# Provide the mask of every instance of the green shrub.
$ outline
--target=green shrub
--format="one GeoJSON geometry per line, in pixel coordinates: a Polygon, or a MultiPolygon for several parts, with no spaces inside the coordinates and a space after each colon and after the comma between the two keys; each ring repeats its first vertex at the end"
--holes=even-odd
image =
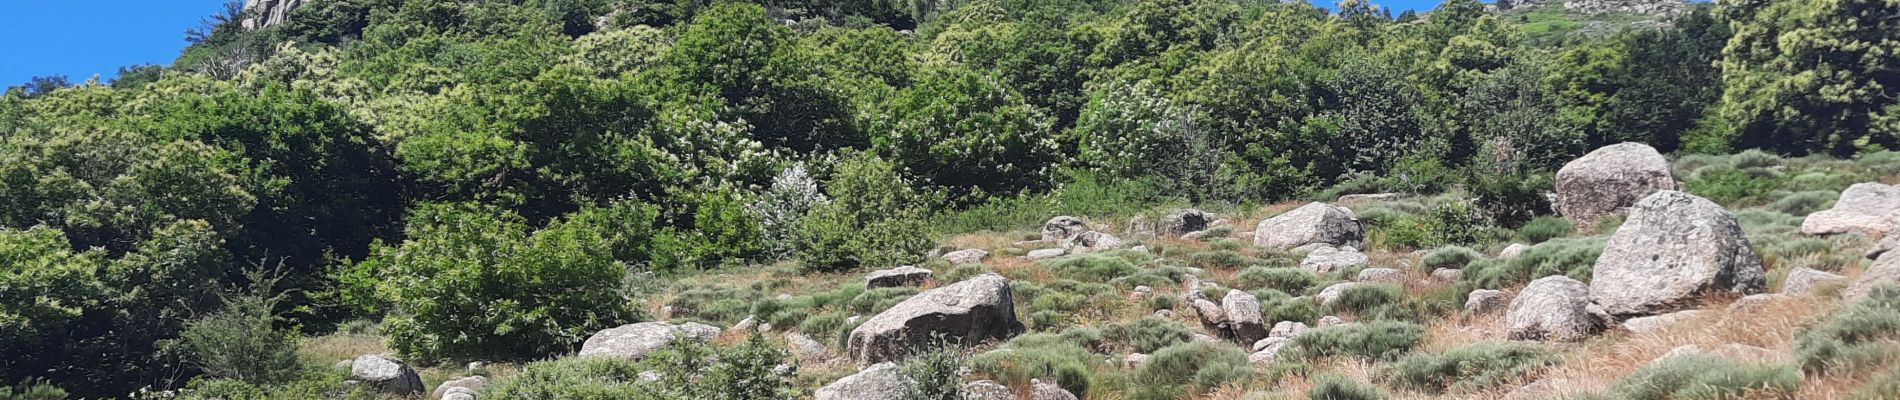
{"type": "Polygon", "coordinates": [[[1198,267],[1212,269],[1237,269],[1265,263],[1259,259],[1247,256],[1232,250],[1218,250],[1195,253],[1187,257],[1189,264],[1198,267]]]}
{"type": "Polygon", "coordinates": [[[1532,246],[1517,257],[1506,259],[1487,259],[1472,263],[1465,268],[1460,279],[1483,288],[1503,288],[1526,283],[1536,278],[1554,275],[1563,275],[1586,282],[1590,279],[1596,259],[1601,253],[1606,239],[1597,238],[1558,239],[1532,246]]]}
{"type": "MultiPolygon", "coordinates": [[[[349,370],[347,366],[323,368],[307,368],[292,381],[269,384],[260,384],[231,379],[198,379],[190,382],[177,398],[181,400],[285,400],[320,399],[375,400],[380,399],[373,389],[358,385],[344,385],[345,380],[349,379],[349,370]]],[[[68,398],[62,397],[27,397],[27,399],[40,399],[51,400],[68,398]]],[[[5,395],[0,395],[0,399],[8,399],[5,395]]]]}
{"type": "Polygon", "coordinates": [[[1724,399],[1743,398],[1745,394],[1752,396],[1790,396],[1797,390],[1802,378],[1799,370],[1791,366],[1766,364],[1744,365],[1720,356],[1705,354],[1692,354],[1668,358],[1642,368],[1620,379],[1611,386],[1610,392],[1615,398],[1639,400],[1694,399],[1724,399]]]}
{"type": "Polygon", "coordinates": [[[1044,263],[1051,271],[1064,278],[1096,282],[1105,282],[1118,277],[1136,274],[1141,270],[1128,260],[1123,258],[1100,253],[1089,253],[1055,259],[1044,263]]]}
{"type": "Polygon", "coordinates": [[[1154,352],[1162,348],[1192,340],[1192,331],[1186,326],[1171,319],[1149,316],[1142,319],[1109,325],[1103,332],[1105,338],[1132,352],[1145,354],[1154,352]]]}
{"type": "Polygon", "coordinates": [[[900,177],[892,164],[874,156],[863,155],[849,158],[836,168],[826,188],[833,201],[815,206],[795,233],[794,253],[804,270],[830,272],[855,270],[861,267],[892,266],[917,262],[932,245],[921,206],[927,202],[912,189],[910,183],[900,177]]]}
{"type": "Polygon", "coordinates": [[[69,394],[64,390],[50,384],[34,382],[25,382],[16,387],[10,386],[0,386],[0,400],[64,400],[69,398],[69,394]]]}
{"type": "Polygon", "coordinates": [[[959,371],[964,361],[961,354],[954,350],[936,350],[912,358],[904,362],[903,372],[916,383],[901,397],[905,400],[961,400],[959,371]]]}
{"type": "Polygon", "coordinates": [[[1313,387],[1307,392],[1307,397],[1312,400],[1382,400],[1388,397],[1376,387],[1335,373],[1325,373],[1313,377],[1313,387]]]}
{"type": "Polygon", "coordinates": [[[1467,247],[1459,246],[1448,246],[1436,249],[1428,253],[1422,258],[1421,263],[1424,271],[1430,271],[1440,268],[1461,269],[1472,261],[1484,258],[1482,254],[1467,247]]]}
{"type": "Polygon", "coordinates": [[[1404,301],[1405,293],[1402,287],[1391,284],[1359,284],[1351,287],[1341,292],[1338,300],[1328,307],[1335,312],[1359,312],[1404,301]]]}
{"type": "Polygon", "coordinates": [[[1276,290],[1289,293],[1301,293],[1313,286],[1318,279],[1316,275],[1308,271],[1296,268],[1255,266],[1247,268],[1235,276],[1235,285],[1244,288],[1263,288],[1276,290]]]}
{"type": "Polygon", "coordinates": [[[1510,174],[1494,175],[1473,173],[1467,181],[1466,188],[1473,200],[1473,205],[1491,222],[1503,227],[1517,227],[1540,215],[1550,213],[1552,209],[1550,200],[1544,195],[1552,190],[1554,184],[1547,174],[1510,174]]]}
{"type": "Polygon", "coordinates": [[[304,369],[297,353],[297,336],[294,332],[276,329],[274,325],[278,319],[273,310],[282,297],[269,295],[278,278],[249,273],[254,287],[246,292],[225,297],[222,309],[190,321],[180,337],[167,345],[172,350],[182,354],[186,360],[203,372],[207,378],[236,380],[256,384],[268,384],[286,382],[299,377],[304,369]]]}
{"type": "Polygon", "coordinates": [[[1873,289],[1862,301],[1835,313],[1819,324],[1797,335],[1795,351],[1803,369],[1818,372],[1838,370],[1852,371],[1889,362],[1900,356],[1900,286],[1887,285],[1873,289]]]}
{"type": "MultiPolygon", "coordinates": [[[[1001,346],[1011,351],[994,351],[978,354],[969,360],[970,369],[1012,387],[1027,387],[1031,380],[1057,377],[1059,373],[1073,374],[1077,371],[1089,371],[1091,365],[1101,362],[1101,356],[1094,354],[1083,344],[1079,344],[1058,335],[1044,334],[1031,334],[1017,337],[1001,346]]],[[[1090,382],[1070,377],[1069,381],[1058,382],[1068,389],[1083,389],[1078,395],[1085,394],[1090,382]]]]}
{"type": "Polygon", "coordinates": [[[1406,322],[1378,321],[1379,322],[1347,324],[1315,329],[1294,339],[1290,348],[1291,359],[1315,359],[1338,356],[1351,356],[1375,359],[1393,359],[1410,351],[1425,337],[1425,328],[1420,325],[1406,322]]]}
{"type": "Polygon", "coordinates": [[[1268,321],[1291,321],[1305,323],[1310,325],[1316,322],[1320,315],[1320,311],[1314,303],[1306,299],[1290,297],[1270,302],[1263,302],[1264,316],[1268,321]]]}
{"type": "Polygon", "coordinates": [[[1142,385],[1165,387],[1185,387],[1190,393],[1200,393],[1231,382],[1241,382],[1252,378],[1252,367],[1249,363],[1247,354],[1238,347],[1222,343],[1190,342],[1172,345],[1158,350],[1135,371],[1135,381],[1142,385]]]}
{"type": "Polygon", "coordinates": [[[1462,393],[1481,391],[1522,378],[1558,361],[1558,357],[1547,348],[1535,344],[1515,343],[1481,342],[1457,347],[1438,354],[1415,354],[1404,357],[1386,367],[1381,376],[1393,386],[1436,394],[1447,391],[1462,393]]]}
{"type": "Polygon", "coordinates": [[[1450,201],[1432,208],[1426,215],[1401,217],[1381,226],[1376,226],[1372,231],[1373,237],[1384,237],[1383,243],[1389,247],[1418,249],[1436,247],[1455,244],[1479,244],[1488,236],[1489,224],[1484,216],[1472,205],[1459,201],[1450,201]]]}
{"type": "Polygon", "coordinates": [[[1553,216],[1535,218],[1516,230],[1519,239],[1530,244],[1537,244],[1553,239],[1567,237],[1575,232],[1575,225],[1566,218],[1553,216]]]}
{"type": "Polygon", "coordinates": [[[384,321],[397,351],[425,358],[456,357],[499,359],[529,359],[572,351],[574,345],[598,330],[638,320],[622,282],[627,269],[613,257],[607,231],[582,219],[557,221],[540,230],[530,232],[525,220],[511,213],[496,214],[468,206],[430,206],[417,211],[406,231],[408,240],[398,246],[379,246],[374,257],[353,267],[347,281],[370,289],[392,310],[384,321]]]}
{"type": "Polygon", "coordinates": [[[1761,250],[1762,256],[1789,259],[1799,258],[1807,255],[1825,253],[1831,251],[1834,247],[1828,240],[1809,237],[1797,237],[1780,240],[1767,241],[1761,250]]]}
{"type": "Polygon", "coordinates": [[[1891,367],[1869,378],[1866,383],[1852,393],[1852,399],[1859,400],[1893,400],[1900,395],[1900,365],[1891,367]]]}
{"type": "Polygon", "coordinates": [[[1839,195],[1837,191],[1807,191],[1791,193],[1775,201],[1770,207],[1774,210],[1792,215],[1803,216],[1814,212],[1831,208],[1839,195]]]}
{"type": "Polygon", "coordinates": [[[1715,167],[1707,167],[1697,171],[1686,180],[1685,191],[1699,195],[1721,204],[1743,204],[1747,205],[1760,204],[1768,200],[1767,196],[1781,187],[1787,179],[1780,172],[1764,169],[1742,169],[1715,167]]]}

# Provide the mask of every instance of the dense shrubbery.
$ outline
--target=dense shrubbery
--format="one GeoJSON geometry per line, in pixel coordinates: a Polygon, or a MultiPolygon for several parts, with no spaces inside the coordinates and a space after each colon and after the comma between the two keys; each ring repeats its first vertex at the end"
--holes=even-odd
{"type": "Polygon", "coordinates": [[[1151,354],[1150,358],[1135,371],[1135,382],[1143,387],[1137,398],[1163,398],[1157,396],[1173,393],[1170,397],[1178,398],[1187,393],[1202,393],[1229,383],[1237,383],[1252,379],[1255,373],[1244,351],[1231,345],[1193,341],[1164,347],[1151,354]]]}
{"type": "Polygon", "coordinates": [[[1900,287],[1884,286],[1870,292],[1864,300],[1837,312],[1820,324],[1798,335],[1795,348],[1797,356],[1804,370],[1819,372],[1839,370],[1852,371],[1885,364],[1900,357],[1900,287]]]}
{"type": "Polygon", "coordinates": [[[1421,260],[1421,265],[1426,272],[1440,268],[1461,269],[1473,261],[1484,258],[1483,254],[1469,248],[1460,246],[1449,246],[1434,250],[1426,254],[1421,260]]]}
{"type": "Polygon", "coordinates": [[[714,348],[684,340],[654,352],[639,361],[608,357],[567,358],[530,364],[519,374],[498,380],[482,391],[484,397],[520,399],[788,399],[797,397],[790,387],[790,371],[777,369],[788,358],[785,350],[777,348],[760,336],[753,336],[744,343],[727,348],[714,348]],[[658,379],[653,381],[642,379],[642,372],[658,372],[658,379]]]}
{"type": "Polygon", "coordinates": [[[1526,283],[1543,276],[1563,275],[1586,282],[1590,279],[1595,262],[1603,247],[1605,239],[1598,237],[1551,240],[1531,247],[1517,257],[1506,259],[1486,259],[1468,265],[1459,279],[1484,288],[1503,288],[1526,283]]]}
{"type": "Polygon", "coordinates": [[[1410,351],[1425,337],[1425,328],[1417,324],[1402,322],[1381,321],[1376,322],[1339,325],[1315,329],[1294,339],[1293,344],[1286,350],[1282,350],[1282,356],[1298,359],[1314,359],[1338,356],[1349,356],[1376,359],[1393,359],[1410,351]]]}
{"type": "Polygon", "coordinates": [[[1288,293],[1301,293],[1313,286],[1318,281],[1318,277],[1311,272],[1297,268],[1256,266],[1245,269],[1235,276],[1235,285],[1244,288],[1261,288],[1272,289],[1288,293]]]}

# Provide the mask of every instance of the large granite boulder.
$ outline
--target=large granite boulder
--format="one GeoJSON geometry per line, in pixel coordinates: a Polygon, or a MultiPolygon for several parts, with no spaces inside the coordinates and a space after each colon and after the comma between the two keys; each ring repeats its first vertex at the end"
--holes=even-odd
{"type": "Polygon", "coordinates": [[[1303,269],[1316,274],[1327,274],[1340,270],[1370,264],[1369,256],[1351,247],[1317,246],[1303,258],[1300,264],[1303,269]]]}
{"type": "Polygon", "coordinates": [[[1505,316],[1508,337],[1514,340],[1581,341],[1601,331],[1608,323],[1610,317],[1590,303],[1590,286],[1561,275],[1538,278],[1521,291],[1512,302],[1505,316]]]}
{"type": "Polygon", "coordinates": [[[1046,222],[1041,231],[1041,240],[1046,242],[1061,243],[1068,241],[1085,232],[1094,231],[1085,222],[1078,218],[1070,216],[1057,216],[1046,222]]]}
{"type": "Polygon", "coordinates": [[[895,364],[885,362],[871,365],[854,374],[840,379],[817,390],[814,394],[815,400],[900,400],[917,384],[895,364]]]}
{"type": "Polygon", "coordinates": [[[861,365],[900,360],[921,349],[940,344],[939,340],[958,341],[971,344],[990,339],[1006,339],[1022,332],[1025,326],[1017,320],[1008,279],[990,272],[961,282],[922,292],[865,321],[848,335],[848,350],[852,358],[861,365]]]}
{"type": "Polygon", "coordinates": [[[1671,171],[1666,159],[1652,147],[1639,143],[1622,143],[1601,148],[1568,163],[1557,172],[1555,187],[1557,198],[1555,206],[1559,213],[1582,227],[1592,227],[1604,215],[1615,214],[1657,191],[1680,189],[1671,171]]]}
{"type": "Polygon", "coordinates": [[[1231,327],[1231,340],[1243,344],[1251,343],[1269,336],[1269,327],[1262,312],[1262,306],[1257,297],[1242,290],[1230,290],[1222,299],[1222,308],[1231,327]]]}
{"type": "Polygon", "coordinates": [[[869,274],[866,279],[866,289],[871,289],[908,286],[913,287],[922,286],[932,278],[934,273],[930,270],[909,265],[891,269],[875,271],[869,274]]]}
{"type": "Polygon", "coordinates": [[[351,361],[350,379],[357,381],[381,393],[398,396],[419,396],[426,390],[425,385],[416,371],[402,362],[377,355],[362,355],[351,361]]]}
{"type": "Polygon", "coordinates": [[[1845,288],[1842,292],[1843,299],[1848,303],[1856,303],[1864,299],[1875,288],[1885,285],[1900,285],[1900,252],[1888,252],[1876,260],[1857,277],[1855,281],[1845,288]]]}
{"type": "Polygon", "coordinates": [[[1831,209],[1808,214],[1800,229],[1804,234],[1819,235],[1850,233],[1858,233],[1871,238],[1881,238],[1900,225],[1900,185],[1887,185],[1869,182],[1852,185],[1844,191],[1831,209]]]}
{"type": "Polygon", "coordinates": [[[693,322],[677,325],[661,321],[653,321],[625,325],[596,332],[585,341],[578,355],[584,357],[598,356],[634,359],[642,359],[648,354],[681,340],[689,340],[701,343],[709,342],[723,331],[718,328],[693,322]]]}
{"type": "Polygon", "coordinates": [[[1364,229],[1354,212],[1347,208],[1315,202],[1261,221],[1254,232],[1254,244],[1284,250],[1311,244],[1321,243],[1337,246],[1360,247],[1364,240],[1364,229]]]}
{"type": "Polygon", "coordinates": [[[1755,254],[1734,215],[1707,199],[1678,191],[1659,191],[1638,202],[1631,210],[1628,219],[1610,238],[1594,267],[1590,292],[1593,301],[1614,315],[1652,315],[1679,310],[1708,292],[1759,293],[1765,290],[1766,280],[1760,257],[1755,254]]]}

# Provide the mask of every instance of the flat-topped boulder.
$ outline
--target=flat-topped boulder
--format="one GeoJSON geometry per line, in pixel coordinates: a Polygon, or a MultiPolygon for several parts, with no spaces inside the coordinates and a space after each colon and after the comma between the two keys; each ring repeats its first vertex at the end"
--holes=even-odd
{"type": "Polygon", "coordinates": [[[405,363],[378,355],[361,355],[352,360],[350,367],[350,379],[360,382],[380,393],[398,396],[418,396],[424,392],[425,386],[417,372],[405,363]]]}
{"type": "Polygon", "coordinates": [[[1680,310],[1709,293],[1755,294],[1765,290],[1766,280],[1760,257],[1755,254],[1735,215],[1705,198],[1681,192],[1666,190],[1653,193],[1632,207],[1627,219],[1610,238],[1594,266],[1590,291],[1592,301],[1614,315],[1653,315],[1680,310]]]}
{"type": "Polygon", "coordinates": [[[1328,245],[1314,246],[1301,261],[1301,268],[1316,274],[1327,274],[1336,271],[1369,264],[1370,260],[1369,256],[1351,247],[1336,247],[1328,245]]]}
{"type": "Polygon", "coordinates": [[[901,400],[917,383],[904,373],[900,367],[893,363],[885,362],[869,366],[852,375],[847,376],[818,389],[814,394],[815,400],[901,400]]]}
{"type": "Polygon", "coordinates": [[[1900,185],[1888,185],[1870,182],[1855,184],[1844,190],[1832,208],[1810,214],[1804,220],[1800,230],[1805,234],[1822,235],[1857,233],[1872,238],[1882,238],[1900,225],[1900,185]]]}
{"type": "Polygon", "coordinates": [[[1589,338],[1602,330],[1608,322],[1609,316],[1590,303],[1590,287],[1584,283],[1560,275],[1538,278],[1522,290],[1511,303],[1505,318],[1508,337],[1514,340],[1530,340],[1576,342],[1589,338]]]}
{"type": "Polygon", "coordinates": [[[692,322],[676,325],[661,321],[651,321],[624,325],[596,332],[585,341],[578,355],[584,357],[619,357],[631,359],[642,359],[648,354],[681,340],[687,340],[703,343],[709,342],[720,334],[723,330],[708,325],[692,322]]]}
{"type": "Polygon", "coordinates": [[[1261,221],[1255,230],[1253,239],[1255,245],[1285,250],[1311,244],[1321,243],[1337,246],[1360,247],[1365,239],[1364,228],[1355,213],[1349,209],[1324,203],[1315,202],[1261,221]]]}
{"type": "Polygon", "coordinates": [[[1472,314],[1485,314],[1497,311],[1504,308],[1508,304],[1507,300],[1510,295],[1506,292],[1501,290],[1487,289],[1476,289],[1468,294],[1464,307],[1466,312],[1472,314]]]}
{"type": "Polygon", "coordinates": [[[866,277],[866,289],[870,289],[894,287],[920,287],[933,278],[932,270],[911,266],[902,266],[900,267],[886,270],[874,271],[866,277]]]}
{"type": "Polygon", "coordinates": [[[901,360],[918,351],[942,344],[939,340],[956,341],[967,344],[990,340],[1006,339],[1021,333],[1025,327],[1017,319],[1008,279],[993,273],[988,273],[960,282],[922,292],[866,320],[849,334],[847,346],[851,357],[860,365],[869,365],[881,362],[901,360]]]}
{"type": "Polygon", "coordinates": [[[954,265],[961,264],[971,264],[978,263],[989,256],[990,252],[980,249],[963,249],[944,254],[941,258],[954,265]]]}
{"type": "Polygon", "coordinates": [[[1566,164],[1557,172],[1555,187],[1557,200],[1555,206],[1559,213],[1582,227],[1594,226],[1599,219],[1606,215],[1616,214],[1657,191],[1680,189],[1666,159],[1652,147],[1639,143],[1622,143],[1600,148],[1566,164]]]}

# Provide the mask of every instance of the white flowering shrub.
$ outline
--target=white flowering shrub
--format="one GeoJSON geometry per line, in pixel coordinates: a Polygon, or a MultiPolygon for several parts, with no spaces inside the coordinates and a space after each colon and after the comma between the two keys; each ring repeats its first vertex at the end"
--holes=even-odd
{"type": "Polygon", "coordinates": [[[771,186],[748,207],[748,211],[755,215],[761,223],[766,241],[766,250],[769,256],[781,260],[790,257],[794,251],[793,240],[800,223],[815,207],[831,202],[820,190],[817,184],[802,165],[795,165],[785,169],[775,176],[771,186]]]}

